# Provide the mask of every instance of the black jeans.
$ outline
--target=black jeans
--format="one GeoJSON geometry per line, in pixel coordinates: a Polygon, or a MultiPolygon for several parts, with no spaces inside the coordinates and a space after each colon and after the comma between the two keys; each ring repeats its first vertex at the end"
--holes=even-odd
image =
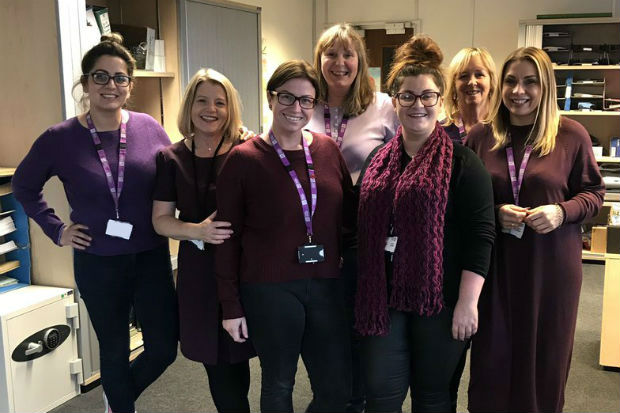
{"type": "Polygon", "coordinates": [[[412,407],[413,412],[448,412],[452,411],[451,392],[451,382],[466,347],[466,342],[454,340],[451,332],[452,310],[445,307],[439,314],[430,317],[390,310],[390,330],[387,336],[377,337],[365,337],[362,341],[362,352],[365,371],[367,404],[365,412],[400,412],[409,387],[411,387],[412,407]]]}
{"type": "Polygon", "coordinates": [[[241,297],[248,324],[249,336],[257,352],[262,367],[261,412],[293,412],[292,395],[300,353],[308,373],[313,393],[313,399],[308,407],[307,412],[343,412],[350,397],[351,379],[350,364],[349,335],[344,313],[342,284],[340,279],[306,279],[286,282],[274,283],[247,284],[241,286],[241,297]]]}
{"type": "Polygon", "coordinates": [[[134,254],[111,256],[99,256],[74,250],[74,269],[76,282],[87,309],[99,342],[101,381],[111,408],[115,412],[126,413],[135,411],[134,402],[145,389],[161,375],[176,358],[178,335],[178,318],[176,297],[172,277],[168,245],[151,250],[134,254]],[[132,304],[142,329],[144,350],[133,362],[129,363],[129,315],[132,304]]]}
{"type": "Polygon", "coordinates": [[[211,365],[204,364],[209,380],[209,385],[212,397],[218,413],[250,413],[248,397],[248,393],[250,385],[250,376],[249,361],[244,361],[239,363],[211,365]]]}

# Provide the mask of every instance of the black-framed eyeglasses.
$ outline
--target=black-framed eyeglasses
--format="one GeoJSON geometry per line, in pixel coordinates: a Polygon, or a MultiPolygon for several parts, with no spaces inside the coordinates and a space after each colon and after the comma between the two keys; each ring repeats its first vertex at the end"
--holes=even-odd
{"type": "Polygon", "coordinates": [[[128,86],[131,82],[132,78],[128,75],[120,74],[111,75],[106,72],[101,71],[97,71],[83,76],[91,76],[95,84],[102,85],[107,85],[111,78],[117,86],[124,87],[128,86]]]}
{"type": "Polygon", "coordinates": [[[438,102],[441,95],[439,92],[426,92],[420,95],[415,94],[410,92],[399,92],[395,96],[402,107],[410,107],[414,105],[418,98],[419,98],[423,106],[428,107],[435,106],[438,102]]]}
{"type": "Polygon", "coordinates": [[[318,99],[308,96],[301,96],[299,97],[287,92],[268,91],[270,94],[276,96],[279,103],[286,106],[294,106],[295,101],[299,101],[300,107],[306,109],[311,109],[315,107],[318,99]]]}

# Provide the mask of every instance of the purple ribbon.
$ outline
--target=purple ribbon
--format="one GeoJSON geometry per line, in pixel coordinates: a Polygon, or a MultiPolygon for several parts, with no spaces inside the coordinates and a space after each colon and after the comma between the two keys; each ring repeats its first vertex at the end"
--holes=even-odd
{"type": "Polygon", "coordinates": [[[518,177],[516,174],[516,169],[513,150],[512,147],[507,147],[506,150],[508,163],[508,167],[511,181],[513,194],[515,205],[519,205],[519,195],[522,184],[525,171],[527,165],[532,151],[532,145],[526,145],[524,155],[520,167],[518,177]]]}
{"type": "Polygon", "coordinates": [[[330,111],[328,105],[324,105],[324,112],[325,130],[327,135],[335,139],[337,144],[339,148],[341,148],[348,121],[348,116],[343,116],[343,118],[337,135],[335,138],[332,134],[331,127],[331,116],[330,111]]]}
{"type": "Polygon", "coordinates": [[[297,189],[303,212],[309,243],[312,242],[313,229],[312,228],[312,218],[316,210],[317,198],[317,188],[313,163],[308,144],[302,134],[302,143],[305,155],[311,191],[311,204],[309,207],[304,190],[298,177],[277,140],[272,130],[270,130],[269,135],[271,143],[279,157],[282,163],[287,170],[297,189]]]}
{"type": "Polygon", "coordinates": [[[92,120],[90,113],[89,111],[86,116],[86,120],[96,149],[105,174],[109,189],[115,205],[116,219],[119,220],[119,199],[123,189],[126,153],[126,147],[127,137],[126,128],[127,120],[122,116],[120,128],[120,139],[118,163],[118,183],[115,185],[108,160],[103,149],[102,144],[92,120]]]}

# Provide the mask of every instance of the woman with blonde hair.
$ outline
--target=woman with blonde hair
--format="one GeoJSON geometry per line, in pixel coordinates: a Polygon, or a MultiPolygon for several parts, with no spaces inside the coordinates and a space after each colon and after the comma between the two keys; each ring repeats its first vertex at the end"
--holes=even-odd
{"type": "MultiPolygon", "coordinates": [[[[398,120],[392,106],[391,99],[387,94],[375,91],[373,79],[369,75],[367,54],[364,40],[350,24],[335,24],[323,32],[317,42],[314,52],[314,68],[319,74],[319,104],[307,126],[307,129],[328,135],[337,143],[345,160],[353,182],[357,181],[364,162],[373,149],[393,138],[398,126],[398,120]]],[[[357,273],[357,242],[354,234],[345,232],[343,242],[343,264],[342,273],[345,284],[345,296],[351,326],[353,325],[353,304],[357,273]]],[[[364,408],[364,392],[361,379],[362,374],[359,357],[359,344],[354,332],[351,328],[353,379],[353,393],[349,411],[361,412],[364,408]]]]}
{"type": "Polygon", "coordinates": [[[398,49],[388,81],[401,127],[393,140],[370,154],[362,173],[358,220],[359,234],[359,276],[355,307],[356,328],[362,335],[362,357],[365,375],[367,412],[401,412],[403,401],[411,388],[412,411],[448,412],[454,409],[450,385],[469,338],[477,332],[477,302],[489,265],[494,235],[493,199],[490,177],[474,153],[463,145],[455,145],[437,121],[442,109],[445,81],[440,67],[443,56],[437,44],[427,36],[413,36],[398,49]]]}
{"type": "Polygon", "coordinates": [[[494,60],[486,49],[468,47],[460,50],[452,60],[448,69],[445,105],[444,110],[445,117],[442,122],[446,131],[455,143],[464,143],[467,138],[467,133],[478,123],[488,118],[490,110],[498,96],[497,75],[494,60]]]}
{"type": "Polygon", "coordinates": [[[189,359],[203,363],[207,373],[212,397],[218,412],[249,412],[248,393],[250,380],[248,359],[255,355],[251,343],[235,343],[221,327],[222,314],[217,300],[215,274],[215,246],[226,241],[232,234],[229,222],[217,220],[216,203],[216,178],[229,152],[239,141],[241,122],[241,106],[237,90],[224,75],[212,69],[200,69],[191,79],[186,89],[178,116],[178,127],[185,139],[161,150],[157,158],[157,177],[153,199],[153,226],[159,234],[179,240],[177,291],[179,299],[180,339],[182,353],[189,359]],[[179,210],[179,217],[175,217],[175,210],[179,210]]]}
{"type": "Polygon", "coordinates": [[[469,411],[493,412],[560,412],[564,403],[564,390],[569,372],[582,276],[580,223],[585,219],[596,215],[603,202],[604,186],[592,151],[590,138],[583,126],[569,118],[560,117],[556,99],[556,85],[552,64],[545,51],[534,47],[516,49],[506,59],[501,70],[501,96],[492,111],[492,123],[473,127],[466,144],[479,155],[492,177],[498,228],[491,273],[480,300],[480,332],[472,341],[469,411]]]}

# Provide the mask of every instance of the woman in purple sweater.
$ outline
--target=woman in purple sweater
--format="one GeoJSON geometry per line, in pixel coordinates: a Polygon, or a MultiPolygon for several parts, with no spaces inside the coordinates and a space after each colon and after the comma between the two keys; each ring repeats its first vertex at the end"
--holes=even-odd
{"type": "Polygon", "coordinates": [[[175,360],[178,332],[176,297],[173,284],[167,240],[155,233],[151,223],[152,193],[155,181],[155,157],[158,151],[170,143],[166,133],[154,119],[144,114],[122,110],[133,87],[134,59],[122,45],[122,37],[114,34],[101,37],[102,41],[87,52],[82,61],[81,86],[90,103],[89,111],[51,127],[40,136],[19,166],[13,178],[13,192],[28,214],[57,245],[73,247],[75,281],[85,303],[99,341],[100,349],[101,376],[107,411],[134,412],[136,398],[175,360]],[[42,198],[42,189],[46,181],[56,175],[63,183],[71,210],[71,223],[64,223],[42,198]],[[144,351],[129,365],[129,313],[132,305],[142,328],[144,351]]]}
{"type": "Polygon", "coordinates": [[[232,236],[216,249],[216,272],[218,295],[223,311],[223,325],[236,342],[252,341],[260,360],[262,371],[261,412],[293,412],[292,395],[299,354],[306,366],[314,394],[308,412],[343,412],[350,393],[350,364],[347,344],[348,340],[339,267],[341,254],[340,239],[344,196],[350,193],[352,184],[344,161],[334,141],[323,135],[302,131],[311,116],[316,103],[317,75],[313,68],[305,61],[290,61],[279,66],[267,84],[267,97],[273,113],[273,122],[269,132],[232,149],[218,178],[217,185],[217,220],[231,222],[232,236]]]}

